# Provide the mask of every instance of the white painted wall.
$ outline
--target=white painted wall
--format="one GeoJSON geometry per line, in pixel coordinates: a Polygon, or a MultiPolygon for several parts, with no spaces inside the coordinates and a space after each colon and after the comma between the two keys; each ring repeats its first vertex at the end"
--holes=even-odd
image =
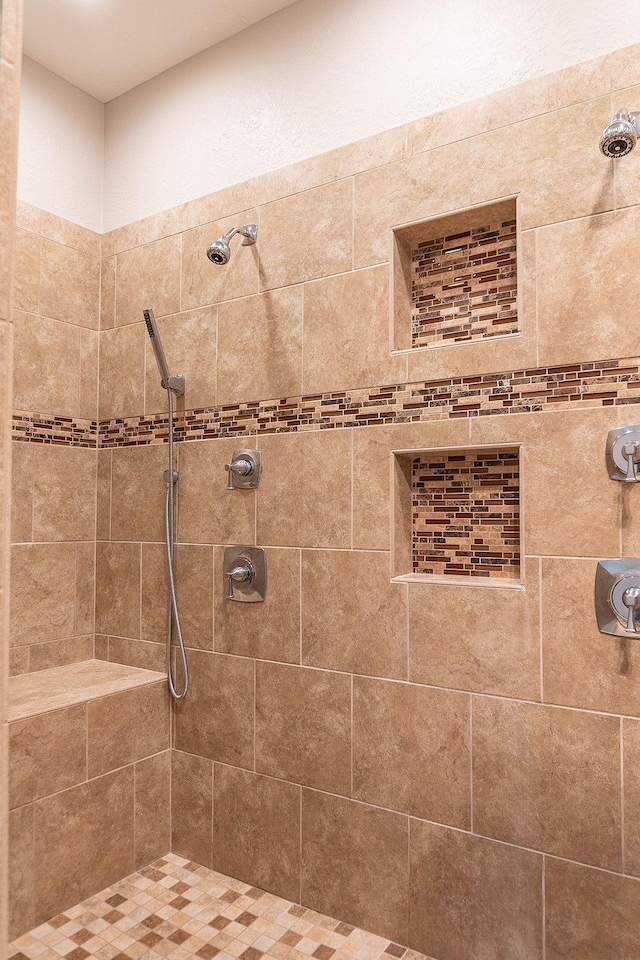
{"type": "MultiPolygon", "coordinates": [[[[105,109],[104,198],[103,228],[108,230],[251,177],[496,90],[640,41],[640,3],[636,0],[466,0],[298,0],[294,4],[229,39],[197,55],[108,103],[105,109]]],[[[37,139],[30,130],[22,154],[21,197],[29,183],[31,197],[36,198],[36,177],[47,174],[50,181],[40,192],[60,215],[96,225],[95,206],[88,213],[69,178],[58,169],[59,162],[83,168],[95,137],[87,132],[84,157],[76,165],[74,142],[52,153],[45,130],[37,139]]],[[[68,114],[59,120],[77,127],[81,119],[68,114]]],[[[49,122],[57,137],[65,124],[49,122]]],[[[39,107],[55,108],[40,97],[39,107]]],[[[93,112],[86,123],[98,127],[93,112]]]]}
{"type": "Polygon", "coordinates": [[[102,229],[104,147],[104,105],[83,91],[26,57],[23,61],[20,116],[18,197],[26,202],[97,231],[102,229]]]}

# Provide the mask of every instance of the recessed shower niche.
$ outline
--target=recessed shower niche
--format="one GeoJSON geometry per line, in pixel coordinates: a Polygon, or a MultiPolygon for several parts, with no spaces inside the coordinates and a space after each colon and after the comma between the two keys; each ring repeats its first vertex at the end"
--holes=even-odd
{"type": "Polygon", "coordinates": [[[396,579],[416,581],[460,577],[467,579],[490,579],[496,586],[501,581],[515,583],[520,582],[521,535],[520,512],[520,459],[518,446],[485,446],[476,448],[458,448],[397,451],[393,452],[393,505],[392,576],[396,579]]]}
{"type": "Polygon", "coordinates": [[[392,322],[394,351],[445,346],[518,333],[517,278],[517,199],[512,199],[472,208],[450,215],[416,223],[393,230],[392,322]]]}

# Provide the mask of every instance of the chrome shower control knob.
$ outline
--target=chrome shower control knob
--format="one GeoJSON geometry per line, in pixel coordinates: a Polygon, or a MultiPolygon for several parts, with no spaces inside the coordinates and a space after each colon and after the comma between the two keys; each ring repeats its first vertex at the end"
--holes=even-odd
{"type": "Polygon", "coordinates": [[[640,606],[640,587],[628,587],[622,594],[622,602],[628,610],[626,628],[627,632],[636,633],[638,632],[635,618],[636,612],[640,606]]]}
{"type": "Polygon", "coordinates": [[[627,460],[627,472],[625,478],[625,482],[636,482],[637,478],[636,473],[636,464],[638,453],[639,443],[635,441],[631,441],[623,444],[622,451],[623,455],[627,460]]]}
{"type": "Polygon", "coordinates": [[[241,557],[237,564],[230,569],[226,574],[227,580],[227,599],[234,599],[234,583],[245,585],[250,587],[253,583],[256,573],[254,566],[249,559],[241,557]]]}
{"type": "Polygon", "coordinates": [[[258,450],[235,450],[230,463],[224,465],[227,473],[227,490],[257,488],[260,479],[261,469],[261,456],[258,450]]]}
{"type": "Polygon", "coordinates": [[[638,471],[640,464],[640,425],[635,425],[615,428],[609,431],[607,438],[606,451],[607,470],[611,479],[628,483],[635,483],[640,481],[640,475],[638,471]]]}

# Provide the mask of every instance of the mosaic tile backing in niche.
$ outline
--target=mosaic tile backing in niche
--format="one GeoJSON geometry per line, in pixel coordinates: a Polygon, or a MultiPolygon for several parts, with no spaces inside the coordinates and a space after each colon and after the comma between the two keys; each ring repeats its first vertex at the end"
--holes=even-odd
{"type": "Polygon", "coordinates": [[[441,451],[432,454],[422,453],[412,461],[412,565],[414,574],[472,576],[518,578],[520,570],[519,469],[518,449],[499,450],[441,451]]]}

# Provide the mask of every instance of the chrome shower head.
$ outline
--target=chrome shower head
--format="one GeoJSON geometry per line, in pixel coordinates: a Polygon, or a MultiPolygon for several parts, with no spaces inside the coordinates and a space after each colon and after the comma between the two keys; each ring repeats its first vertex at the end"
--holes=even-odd
{"type": "Polygon", "coordinates": [[[256,243],[258,229],[256,224],[248,224],[242,227],[234,227],[216,240],[211,243],[207,249],[207,256],[214,263],[218,265],[224,265],[228,263],[231,257],[231,252],[229,241],[237,234],[243,236],[242,245],[252,245],[256,243]]]}
{"type": "Polygon", "coordinates": [[[612,122],[604,130],[600,139],[600,150],[606,157],[615,159],[623,157],[633,150],[640,134],[640,113],[632,112],[624,108],[612,117],[612,122]]]}

